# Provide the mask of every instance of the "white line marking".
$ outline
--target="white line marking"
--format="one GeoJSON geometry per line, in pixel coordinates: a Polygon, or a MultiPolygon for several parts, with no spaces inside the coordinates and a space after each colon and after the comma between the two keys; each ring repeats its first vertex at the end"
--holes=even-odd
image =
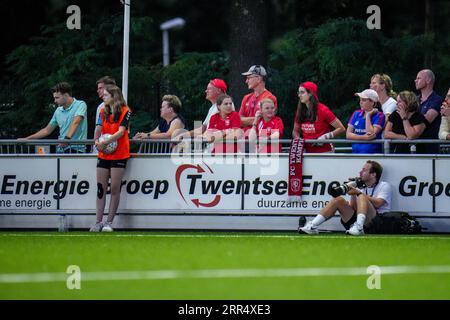
{"type": "MultiPolygon", "coordinates": [[[[194,270],[160,270],[138,271],[96,272],[81,272],[81,281],[119,281],[142,280],[159,280],[197,278],[257,278],[280,277],[309,277],[332,276],[364,276],[368,274],[366,267],[350,267],[346,268],[300,268],[278,269],[216,269],[194,270]]],[[[69,275],[62,273],[26,273],[22,274],[0,274],[0,283],[35,283],[58,282],[66,281],[69,275]]],[[[450,265],[437,265],[435,266],[390,266],[380,267],[381,271],[381,275],[404,274],[437,274],[450,273],[450,265]]]]}
{"type": "Polygon", "coordinates": [[[9,234],[0,233],[0,237],[89,237],[102,236],[125,237],[132,237],[167,238],[288,238],[291,240],[297,239],[301,240],[312,239],[389,239],[425,240],[435,239],[436,240],[450,240],[450,236],[406,236],[384,235],[371,235],[352,237],[344,234],[335,236],[329,235],[317,235],[311,236],[294,234],[290,235],[271,235],[243,234],[239,235],[233,234],[226,235],[216,234],[197,234],[199,235],[191,234],[123,234],[117,233],[105,235],[88,233],[84,234],[72,234],[68,233],[64,234],[55,233],[45,234],[22,233],[18,234],[9,233],[9,234]]]}

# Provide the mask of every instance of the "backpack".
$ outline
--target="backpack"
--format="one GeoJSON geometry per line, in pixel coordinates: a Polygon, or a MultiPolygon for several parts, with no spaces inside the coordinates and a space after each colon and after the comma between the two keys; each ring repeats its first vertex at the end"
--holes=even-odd
{"type": "Polygon", "coordinates": [[[394,211],[390,212],[387,212],[381,215],[379,214],[375,217],[365,229],[366,233],[371,234],[414,234],[421,233],[422,227],[418,221],[414,217],[410,216],[407,212],[399,211],[394,211]]]}

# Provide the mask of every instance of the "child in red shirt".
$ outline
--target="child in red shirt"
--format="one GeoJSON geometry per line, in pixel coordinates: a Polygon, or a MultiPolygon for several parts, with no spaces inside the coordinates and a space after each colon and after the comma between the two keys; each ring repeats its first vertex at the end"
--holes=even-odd
{"type": "Polygon", "coordinates": [[[231,97],[225,94],[218,97],[217,101],[217,105],[219,112],[215,114],[211,117],[209,125],[202,137],[206,139],[209,143],[214,143],[213,153],[217,153],[238,152],[238,148],[237,143],[229,143],[229,141],[233,141],[236,139],[241,139],[243,135],[241,127],[241,119],[239,113],[233,110],[233,101],[231,97]],[[223,142],[228,140],[228,143],[223,142]]]}
{"type": "Polygon", "coordinates": [[[277,153],[281,152],[281,145],[278,140],[282,138],[284,127],[282,119],[275,115],[276,113],[276,107],[274,103],[271,99],[265,99],[261,101],[261,111],[257,111],[252,127],[249,134],[249,141],[254,142],[258,141],[256,148],[256,153],[277,153]],[[270,142],[266,141],[270,138],[270,142]]]}

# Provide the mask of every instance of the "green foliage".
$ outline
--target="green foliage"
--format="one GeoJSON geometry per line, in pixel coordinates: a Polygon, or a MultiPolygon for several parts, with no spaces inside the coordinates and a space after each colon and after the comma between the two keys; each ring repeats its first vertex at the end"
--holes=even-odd
{"type": "Polygon", "coordinates": [[[203,121],[211,104],[205,98],[205,89],[210,79],[217,78],[221,78],[227,81],[226,76],[228,72],[229,60],[228,56],[223,53],[188,53],[179,57],[174,64],[167,66],[163,71],[163,82],[161,96],[165,94],[175,94],[182,100],[182,113],[188,121],[189,128],[192,128],[195,120],[203,121]]]}
{"type": "MultiPolygon", "coordinates": [[[[18,131],[20,136],[27,135],[46,125],[50,119],[55,108],[47,107],[53,103],[50,88],[58,82],[67,81],[72,85],[74,98],[86,101],[88,108],[88,118],[89,130],[92,135],[94,124],[94,117],[99,100],[96,93],[95,81],[105,75],[112,75],[120,86],[122,75],[122,55],[123,21],[122,15],[115,15],[110,17],[94,21],[83,20],[83,27],[79,30],[68,30],[64,24],[42,28],[40,36],[31,39],[30,44],[21,46],[14,50],[7,58],[7,62],[15,80],[21,87],[21,102],[18,108],[4,116],[8,121],[8,128],[2,130],[7,137],[18,131]]],[[[137,53],[132,57],[129,74],[131,91],[128,101],[131,107],[135,101],[139,109],[143,104],[143,97],[149,96],[150,88],[154,88],[155,84],[151,69],[141,66],[145,62],[153,33],[149,31],[152,20],[146,17],[133,19],[131,23],[131,42],[137,53]]]]}
{"type": "MultiPolygon", "coordinates": [[[[299,83],[309,80],[318,83],[320,100],[331,108],[344,124],[359,105],[353,93],[367,88],[374,73],[388,73],[394,81],[394,91],[413,90],[416,72],[425,67],[423,63],[426,51],[434,53],[433,67],[438,79],[436,88],[439,93],[446,92],[450,78],[450,57],[447,49],[450,44],[449,37],[443,37],[436,41],[433,35],[426,36],[401,33],[394,38],[387,36],[383,30],[368,30],[365,21],[349,18],[333,20],[314,28],[291,31],[271,43],[267,88],[277,96],[279,103],[279,116],[285,121],[285,137],[289,139],[298,100],[297,91],[299,83]]],[[[96,107],[99,102],[95,89],[95,80],[104,75],[112,75],[120,85],[122,75],[122,14],[105,18],[91,21],[85,19],[81,30],[69,30],[63,25],[42,28],[40,36],[13,51],[8,58],[9,67],[13,74],[14,83],[19,83],[21,95],[13,112],[1,115],[2,127],[2,136],[24,136],[46,125],[54,110],[49,88],[59,81],[67,81],[73,85],[74,97],[87,101],[89,113],[89,129],[92,134],[96,107]]],[[[128,102],[133,111],[132,133],[152,130],[159,119],[160,99],[165,94],[174,94],[180,97],[183,105],[182,111],[191,129],[195,120],[203,120],[210,105],[205,98],[205,87],[211,78],[228,78],[230,58],[226,52],[198,53],[186,53],[175,57],[173,64],[163,68],[160,63],[159,30],[154,28],[154,21],[147,17],[131,19],[130,60],[128,102]]],[[[235,104],[238,108],[242,97],[234,96],[235,104]]]]}
{"type": "MultiPolygon", "coordinates": [[[[365,21],[350,18],[333,20],[316,28],[308,29],[303,31],[297,30],[291,32],[273,42],[271,48],[270,64],[276,71],[269,80],[268,86],[272,92],[276,94],[279,100],[279,115],[285,120],[286,134],[290,135],[293,123],[286,119],[292,119],[298,102],[297,91],[299,83],[310,80],[316,82],[319,88],[319,99],[331,108],[345,125],[352,113],[359,105],[353,94],[369,87],[371,76],[376,73],[388,73],[394,81],[394,91],[414,90],[414,80],[418,71],[423,68],[422,63],[425,52],[433,47],[431,39],[421,36],[404,35],[400,38],[390,39],[381,32],[367,29],[365,21]]],[[[449,55],[442,50],[439,61],[443,61],[449,55]]],[[[447,84],[450,79],[446,76],[447,84]]]]}

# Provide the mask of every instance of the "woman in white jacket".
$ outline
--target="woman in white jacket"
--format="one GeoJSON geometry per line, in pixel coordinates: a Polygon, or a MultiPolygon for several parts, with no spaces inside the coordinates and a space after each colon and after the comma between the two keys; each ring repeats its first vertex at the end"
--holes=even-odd
{"type": "Polygon", "coordinates": [[[442,118],[439,133],[439,138],[443,140],[450,140],[450,89],[449,89],[446,96],[444,101],[441,107],[441,112],[442,118]]]}

